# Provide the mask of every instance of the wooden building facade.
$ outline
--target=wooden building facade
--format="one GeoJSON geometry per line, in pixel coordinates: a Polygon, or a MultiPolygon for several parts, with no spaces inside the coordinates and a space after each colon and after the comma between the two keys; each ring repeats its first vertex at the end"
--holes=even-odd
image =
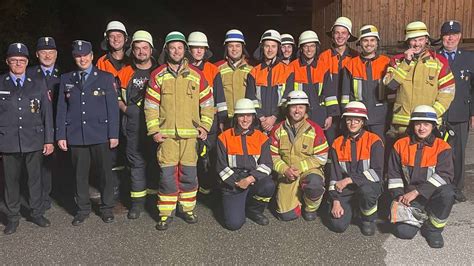
{"type": "Polygon", "coordinates": [[[357,36],[360,27],[366,24],[373,24],[378,28],[381,36],[381,48],[386,51],[393,52],[402,46],[401,43],[404,39],[404,30],[407,23],[417,20],[423,21],[427,26],[432,38],[439,38],[440,28],[443,22],[453,19],[461,22],[464,42],[462,46],[474,47],[474,0],[359,0],[313,0],[312,26],[319,36],[322,41],[323,47],[328,47],[330,43],[329,37],[326,36],[326,32],[330,30],[333,23],[338,16],[345,16],[351,19],[353,23],[353,34],[357,36]]]}

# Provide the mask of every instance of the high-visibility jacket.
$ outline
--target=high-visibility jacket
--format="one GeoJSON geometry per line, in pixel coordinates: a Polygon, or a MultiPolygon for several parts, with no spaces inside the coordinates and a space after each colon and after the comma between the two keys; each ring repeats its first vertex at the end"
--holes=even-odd
{"type": "Polygon", "coordinates": [[[150,76],[150,80],[145,99],[145,104],[144,108],[148,132],[149,135],[153,135],[159,132],[166,137],[175,138],[196,138],[198,135],[197,127],[200,126],[209,131],[213,123],[214,111],[214,102],[211,89],[201,71],[188,63],[187,59],[184,59],[182,64],[177,73],[170,69],[167,64],[162,65],[153,71],[150,76]]]}
{"type": "Polygon", "coordinates": [[[306,118],[293,128],[287,120],[281,122],[271,131],[271,152],[274,165],[274,170],[282,176],[289,167],[294,167],[299,170],[302,176],[306,176],[309,174],[316,174],[324,178],[322,170],[327,161],[329,147],[323,131],[319,125],[306,118]]]}
{"type": "Polygon", "coordinates": [[[388,109],[387,98],[385,87],[382,82],[384,76],[385,76],[388,65],[390,61],[390,58],[384,55],[378,55],[371,59],[366,59],[360,56],[355,57],[348,61],[343,72],[342,89],[343,95],[350,95],[350,101],[359,101],[364,103],[368,111],[369,120],[366,122],[370,125],[385,124],[388,109]]]}
{"type": "Polygon", "coordinates": [[[334,199],[339,199],[339,194],[335,189],[335,183],[347,177],[351,178],[354,184],[360,187],[363,184],[372,182],[378,183],[383,179],[384,151],[383,141],[375,134],[368,131],[363,130],[355,137],[350,137],[340,136],[334,141],[330,150],[330,154],[332,162],[331,167],[331,172],[329,186],[329,194],[334,199]]]}
{"type": "Polygon", "coordinates": [[[209,62],[204,62],[195,67],[201,70],[207,82],[212,89],[212,92],[214,97],[214,101],[219,122],[220,121],[224,121],[227,117],[227,106],[224,93],[221,76],[217,67],[213,64],[209,62]]]}
{"type": "Polygon", "coordinates": [[[245,59],[242,59],[236,66],[227,60],[222,60],[216,63],[221,76],[227,109],[228,117],[231,118],[234,116],[234,106],[237,100],[241,99],[245,97],[246,86],[247,82],[247,77],[252,68],[245,59]]]}
{"type": "MultiPolygon", "coordinates": [[[[134,84],[130,84],[136,72],[136,67],[133,65],[128,65],[121,69],[117,74],[117,79],[119,80],[120,84],[119,83],[120,90],[118,99],[124,102],[125,105],[132,105],[134,104],[140,107],[142,107],[145,94],[143,92],[137,91],[133,88],[135,88],[134,84]],[[138,95],[142,93],[144,95],[138,95]]],[[[148,80],[144,80],[140,82],[148,83],[148,80]]],[[[148,72],[155,68],[153,65],[148,72]]],[[[144,89],[146,89],[146,85],[143,85],[144,89]]]]}
{"type": "Polygon", "coordinates": [[[280,118],[279,106],[282,104],[282,97],[285,90],[286,82],[288,75],[288,66],[282,63],[279,59],[276,59],[269,65],[263,62],[252,69],[247,77],[246,92],[245,97],[250,99],[254,102],[258,117],[266,116],[265,117],[274,115],[275,117],[280,118]]]}
{"type": "Polygon", "coordinates": [[[397,90],[397,95],[394,103],[392,124],[401,125],[405,126],[409,124],[410,115],[414,108],[419,105],[430,105],[435,109],[440,123],[442,120],[442,116],[446,111],[454,98],[455,88],[455,81],[446,58],[437,54],[433,51],[427,51],[420,56],[418,60],[407,61],[402,54],[393,57],[387,70],[387,74],[384,79],[384,83],[392,90],[397,90]]]}
{"type": "Polygon", "coordinates": [[[354,57],[358,56],[358,52],[349,47],[347,47],[341,56],[333,47],[322,52],[319,56],[318,64],[328,69],[330,74],[330,81],[332,84],[330,87],[335,89],[335,92],[329,94],[331,95],[337,95],[337,102],[331,102],[331,104],[342,105],[346,105],[349,101],[349,94],[342,94],[342,72],[344,68],[350,60],[354,57]]]}
{"type": "Polygon", "coordinates": [[[124,57],[124,59],[120,61],[113,59],[111,55],[108,53],[99,58],[97,61],[96,65],[100,70],[105,71],[110,73],[115,77],[116,77],[118,73],[124,66],[129,65],[125,62],[127,61],[124,57]]]}
{"type": "Polygon", "coordinates": [[[388,188],[393,198],[395,198],[405,193],[416,189],[425,199],[429,199],[435,190],[441,186],[452,183],[454,172],[451,147],[443,140],[431,135],[421,142],[418,142],[414,136],[407,136],[400,139],[395,143],[388,161],[388,188]]]}
{"type": "Polygon", "coordinates": [[[256,129],[252,129],[246,132],[240,132],[234,128],[230,128],[219,135],[217,147],[217,162],[216,169],[222,181],[231,187],[235,187],[234,183],[247,176],[252,175],[257,181],[270,175],[272,170],[273,165],[270,153],[270,141],[268,137],[260,131],[256,129]]]}
{"type": "Polygon", "coordinates": [[[284,96],[284,102],[288,94],[288,93],[294,90],[302,90],[307,94],[310,102],[310,108],[308,112],[308,117],[319,125],[324,125],[325,119],[329,116],[334,116],[339,114],[339,108],[337,108],[337,99],[335,94],[330,94],[336,91],[328,86],[334,85],[327,81],[330,79],[329,70],[320,66],[318,61],[315,58],[309,66],[302,57],[291,62],[288,66],[289,75],[286,84],[284,96]]]}

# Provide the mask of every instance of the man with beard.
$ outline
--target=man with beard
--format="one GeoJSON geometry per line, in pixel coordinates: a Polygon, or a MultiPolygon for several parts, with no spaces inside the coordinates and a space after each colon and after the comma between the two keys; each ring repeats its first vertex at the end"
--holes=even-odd
{"type": "Polygon", "coordinates": [[[137,219],[143,210],[147,192],[147,184],[146,179],[148,160],[151,154],[150,148],[153,144],[147,136],[146,131],[145,115],[143,109],[143,103],[150,74],[155,67],[152,57],[152,53],[154,48],[151,34],[143,30],[139,30],[133,34],[130,51],[133,56],[133,63],[123,68],[118,72],[117,77],[120,82],[120,96],[119,107],[123,114],[122,122],[123,132],[126,139],[126,154],[130,169],[131,189],[130,193],[132,204],[127,216],[130,219],[137,219]]]}
{"type": "Polygon", "coordinates": [[[292,35],[288,34],[282,34],[281,37],[281,43],[282,61],[285,65],[289,65],[293,60],[295,57],[296,51],[296,47],[294,39],[292,35]]]}
{"type": "Polygon", "coordinates": [[[360,30],[359,39],[357,43],[361,50],[361,54],[351,59],[346,66],[343,73],[342,87],[343,95],[350,95],[350,100],[363,102],[368,111],[368,118],[365,125],[369,131],[378,135],[382,140],[384,139],[386,122],[388,113],[388,106],[385,93],[385,86],[381,83],[384,76],[390,60],[387,56],[378,54],[377,50],[380,39],[378,31],[376,27],[372,25],[364,25],[360,30]]]}
{"type": "Polygon", "coordinates": [[[330,87],[332,83],[327,81],[330,79],[329,70],[323,66],[319,64],[318,58],[320,41],[317,35],[314,31],[309,30],[301,33],[298,44],[299,46],[299,58],[293,61],[288,68],[290,73],[286,83],[285,99],[289,92],[296,90],[304,91],[308,95],[311,108],[307,110],[308,118],[322,127],[323,130],[328,130],[332,122],[332,116],[339,115],[339,110],[336,105],[326,105],[326,102],[331,99],[335,99],[335,94],[331,98],[329,94],[336,91],[330,87]],[[322,85],[327,83],[327,87],[322,85]]]}
{"type": "Polygon", "coordinates": [[[323,169],[327,161],[328,151],[328,145],[322,129],[315,123],[308,119],[307,115],[307,111],[310,105],[307,95],[302,91],[291,91],[288,96],[286,120],[275,126],[271,133],[271,151],[274,169],[278,174],[278,181],[276,199],[276,203],[277,207],[276,211],[280,220],[288,221],[296,219],[301,216],[303,204],[304,208],[303,213],[303,218],[308,221],[314,221],[317,217],[316,212],[320,206],[325,189],[323,169]]]}
{"type": "Polygon", "coordinates": [[[272,30],[266,30],[261,37],[259,46],[254,53],[254,57],[261,63],[252,69],[247,78],[246,98],[250,99],[254,102],[257,112],[257,117],[260,121],[261,127],[265,132],[270,132],[277,121],[282,119],[279,108],[281,104],[286,81],[288,75],[287,66],[281,62],[279,56],[281,53],[281,37],[278,31],[272,30]]]}
{"type": "Polygon", "coordinates": [[[227,32],[225,36],[224,47],[225,45],[224,59],[216,63],[221,76],[227,109],[228,119],[221,122],[219,126],[222,130],[231,126],[230,123],[234,115],[234,106],[237,100],[244,98],[245,94],[248,73],[251,71],[252,67],[248,62],[248,53],[245,47],[245,39],[243,33],[235,28],[227,32]]]}
{"type": "Polygon", "coordinates": [[[179,211],[186,223],[194,224],[198,221],[194,211],[198,187],[196,163],[198,158],[196,149],[197,139],[205,140],[213,122],[214,112],[214,101],[211,87],[209,87],[202,72],[190,64],[185,56],[188,48],[184,34],[174,31],[166,35],[164,48],[158,61],[165,63],[151,73],[149,85],[145,99],[145,115],[148,133],[159,145],[157,151],[157,159],[160,166],[161,176],[159,181],[158,198],[158,205],[160,220],[156,226],[156,230],[167,230],[173,218],[177,203],[179,204],[179,211]]]}
{"type": "Polygon", "coordinates": [[[440,123],[443,115],[445,113],[454,97],[455,91],[455,81],[447,60],[444,56],[438,54],[430,47],[431,43],[428,31],[426,25],[422,21],[417,21],[407,24],[405,32],[405,41],[409,48],[402,54],[394,56],[391,61],[383,81],[386,86],[397,93],[393,109],[393,116],[391,126],[386,136],[391,139],[395,139],[404,134],[410,119],[410,115],[414,108],[419,105],[428,105],[434,107],[440,123]]]}

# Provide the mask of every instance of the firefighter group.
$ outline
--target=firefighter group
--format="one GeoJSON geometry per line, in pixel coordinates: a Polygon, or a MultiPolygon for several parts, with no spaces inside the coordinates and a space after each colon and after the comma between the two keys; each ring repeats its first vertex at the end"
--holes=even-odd
{"type": "Polygon", "coordinates": [[[177,31],[167,33],[163,47],[156,47],[149,32],[140,29],[130,36],[123,22],[112,21],[107,24],[101,48],[107,53],[96,60],[89,40],[75,40],[72,44],[73,71],[63,74],[56,65],[57,49],[54,37],[39,37],[35,51],[40,65],[28,66],[32,55],[23,43],[12,43],[5,54],[9,72],[0,76],[0,150],[4,167],[4,196],[7,220],[4,235],[16,233],[20,218],[20,180],[26,176],[29,211],[28,220],[43,228],[51,225],[45,214],[51,207],[52,178],[61,167],[69,164],[76,208],[72,226],[84,224],[91,212],[89,185],[90,173],[100,182],[100,217],[106,224],[115,221],[113,209],[116,203],[118,159],[122,152],[126,158],[131,202],[127,215],[128,219],[138,219],[143,212],[151,178],[157,183],[157,230],[167,230],[176,216],[191,224],[199,222],[195,210],[197,197],[214,197],[222,203],[224,227],[230,230],[240,230],[247,218],[259,225],[269,225],[269,220],[264,211],[268,207],[280,221],[327,219],[329,229],[342,234],[352,222],[360,226],[361,234],[369,236],[375,235],[378,209],[386,208],[394,236],[410,240],[420,231],[431,248],[441,248],[444,244],[442,234],[454,203],[467,201],[463,193],[465,152],[468,133],[473,121],[474,54],[458,47],[462,37],[461,23],[453,20],[445,22],[440,29],[441,40],[433,40],[424,22],[416,21],[406,24],[403,53],[390,57],[380,53],[380,34],[375,25],[365,25],[356,33],[349,18],[339,16],[327,34],[332,40],[331,48],[322,51],[317,33],[311,30],[302,32],[298,39],[271,29],[264,32],[252,56],[259,64],[252,65],[244,34],[235,28],[227,31],[224,37],[224,55],[221,61],[211,63],[212,52],[205,34],[198,31],[186,35],[177,31]],[[357,51],[348,46],[355,41],[357,51]]]}

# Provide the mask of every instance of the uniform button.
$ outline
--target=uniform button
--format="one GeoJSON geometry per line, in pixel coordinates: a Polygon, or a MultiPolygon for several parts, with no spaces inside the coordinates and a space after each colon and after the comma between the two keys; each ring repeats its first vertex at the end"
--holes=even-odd
{"type": "Polygon", "coordinates": [[[83,105],[85,105],[85,102],[82,102],[83,105]]]}
{"type": "Polygon", "coordinates": [[[86,121],[83,121],[83,124],[86,124],[86,121]]]}
{"type": "Polygon", "coordinates": [[[19,117],[19,120],[22,120],[22,117],[19,117]]]}
{"type": "Polygon", "coordinates": [[[22,110],[21,106],[20,108],[19,106],[18,110],[22,110]]]}
{"type": "Polygon", "coordinates": [[[83,93],[82,91],[81,95],[85,95],[84,91],[83,93]]]}
{"type": "Polygon", "coordinates": [[[106,124],[108,121],[109,120],[105,120],[106,124]]]}
{"type": "Polygon", "coordinates": [[[19,129],[22,129],[22,126],[19,126],[19,129]]]}
{"type": "Polygon", "coordinates": [[[87,112],[83,111],[82,114],[85,114],[87,112]]]}
{"type": "Polygon", "coordinates": [[[22,98],[18,98],[18,101],[21,101],[22,98]]]}

